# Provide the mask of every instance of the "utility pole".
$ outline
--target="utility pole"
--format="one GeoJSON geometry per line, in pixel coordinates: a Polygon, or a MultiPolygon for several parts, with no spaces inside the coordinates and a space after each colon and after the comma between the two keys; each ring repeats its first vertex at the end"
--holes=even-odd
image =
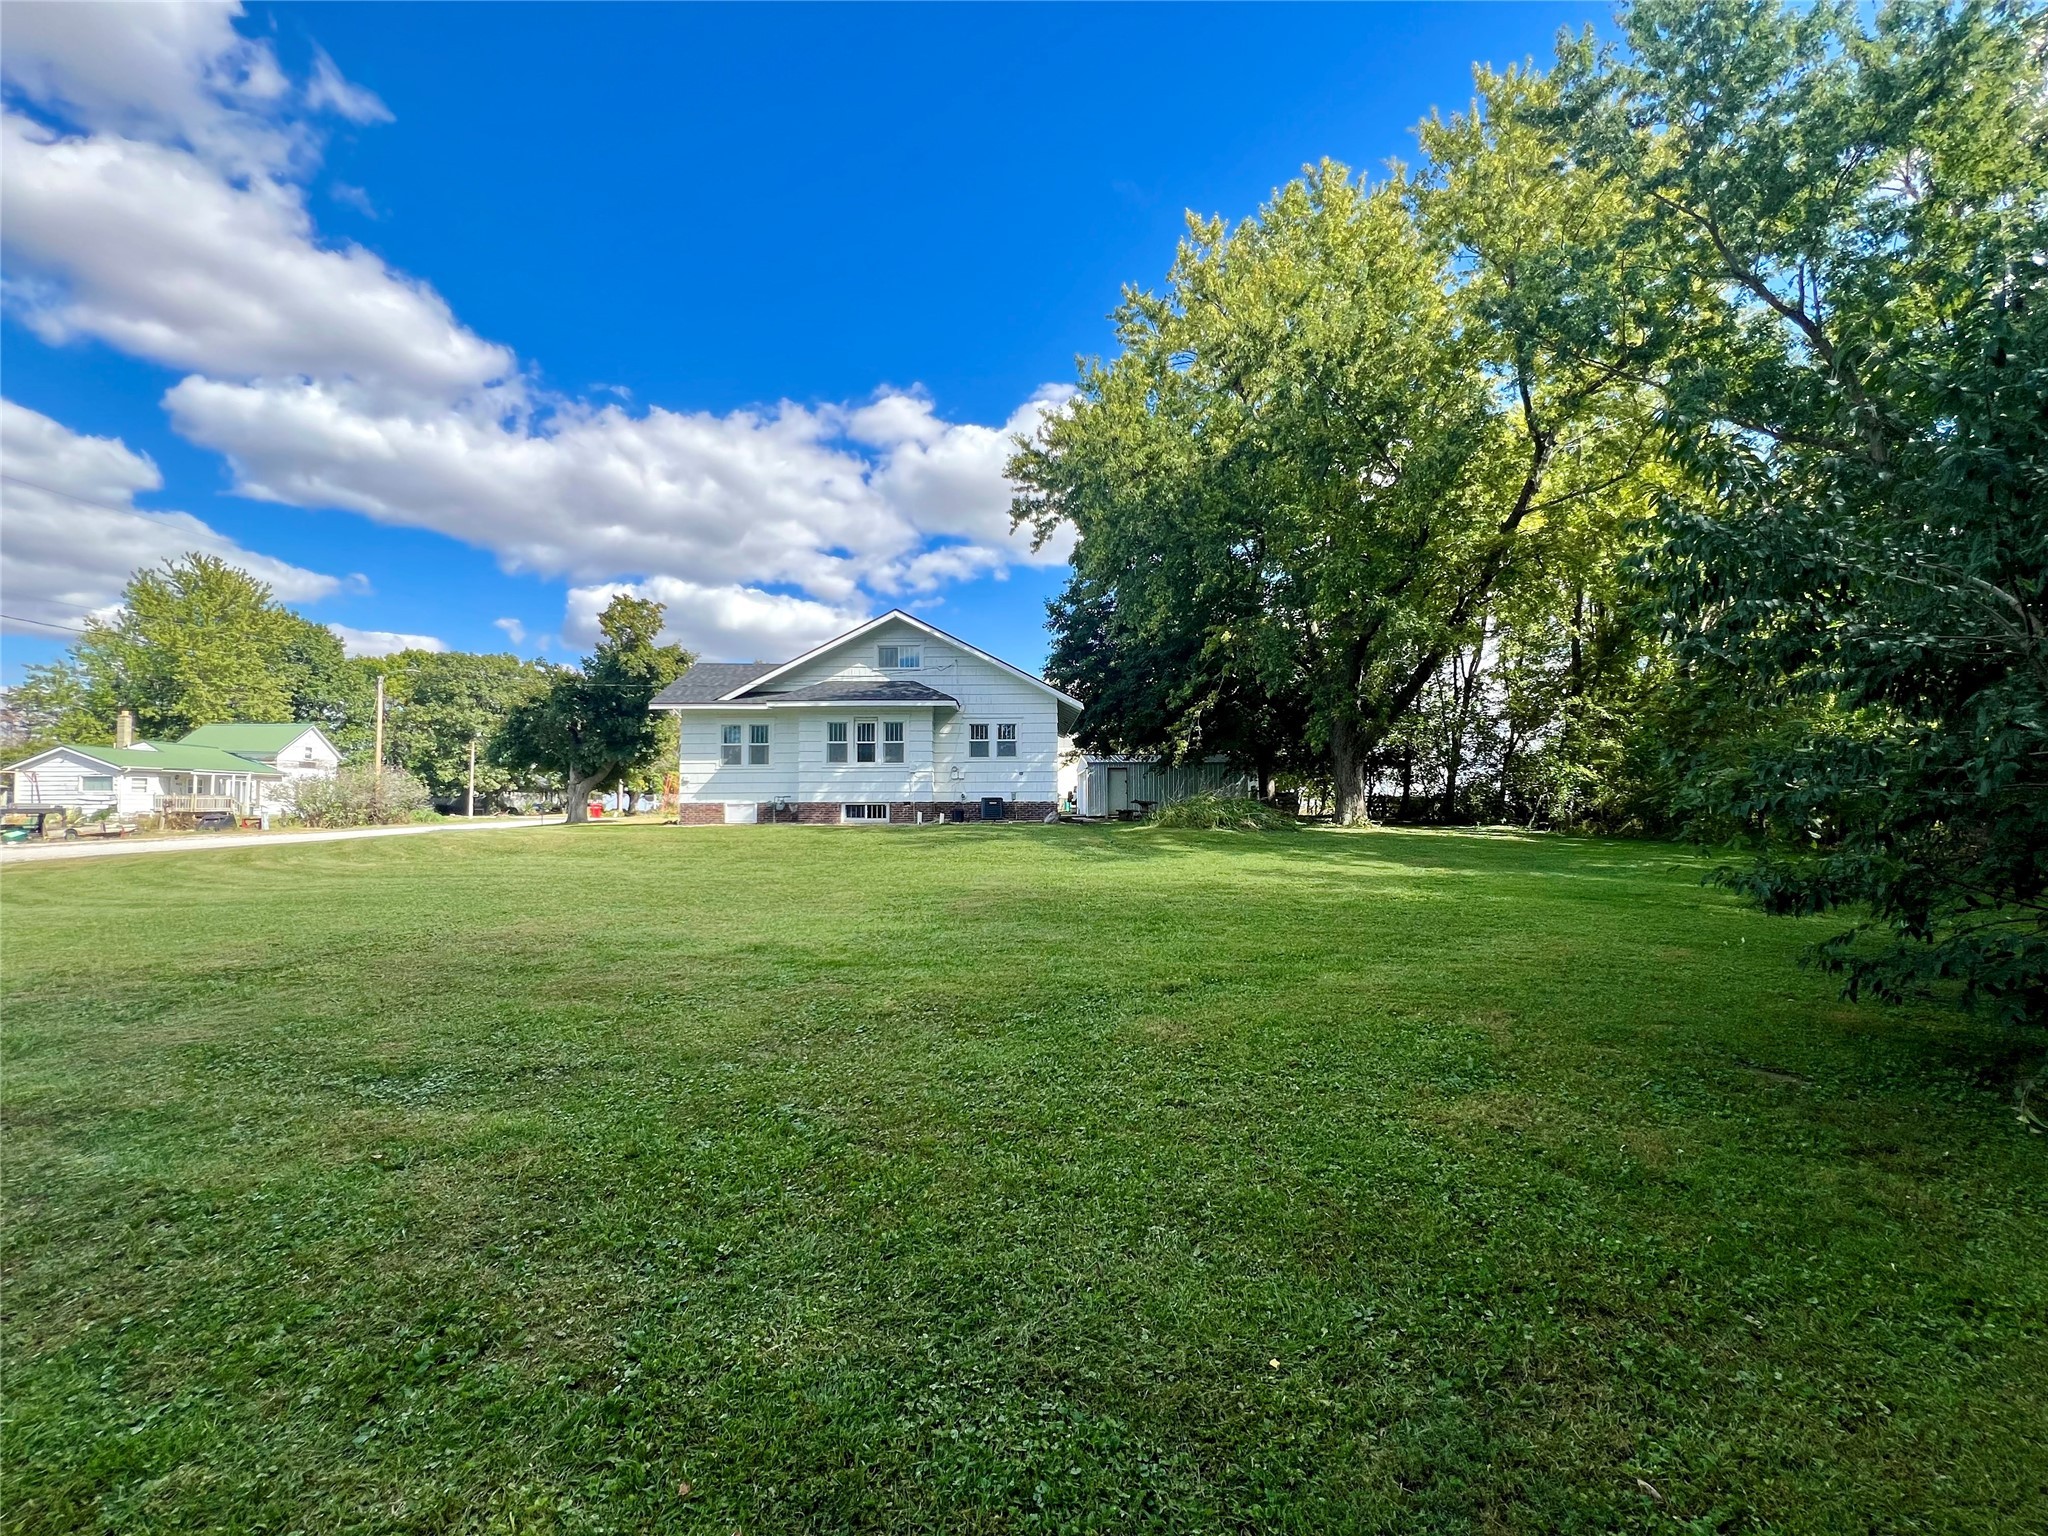
{"type": "Polygon", "coordinates": [[[476,739],[472,737],[469,748],[466,816],[470,818],[474,817],[474,783],[476,760],[476,739]]]}
{"type": "Polygon", "coordinates": [[[375,767],[374,772],[376,784],[380,794],[384,760],[385,693],[385,679],[380,673],[376,679],[374,756],[375,767]]]}

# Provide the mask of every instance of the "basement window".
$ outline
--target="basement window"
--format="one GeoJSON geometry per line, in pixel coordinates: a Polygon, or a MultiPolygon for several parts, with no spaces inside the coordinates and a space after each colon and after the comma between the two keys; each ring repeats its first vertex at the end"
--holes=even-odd
{"type": "Polygon", "coordinates": [[[826,722],[826,759],[827,763],[844,764],[848,761],[848,723],[843,721],[826,722]]]}
{"type": "Polygon", "coordinates": [[[727,725],[722,728],[721,736],[720,761],[722,765],[738,765],[743,761],[742,750],[742,727],[738,725],[727,725]]]}
{"type": "Polygon", "coordinates": [[[887,803],[849,803],[842,806],[842,819],[846,822],[888,822],[890,809],[887,803]]]}

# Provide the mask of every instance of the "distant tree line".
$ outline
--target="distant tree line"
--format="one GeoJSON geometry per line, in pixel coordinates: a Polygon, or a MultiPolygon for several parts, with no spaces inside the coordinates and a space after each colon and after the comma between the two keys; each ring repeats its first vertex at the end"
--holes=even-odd
{"type": "Polygon", "coordinates": [[[1420,161],[1371,184],[1326,161],[1241,223],[1195,219],[1161,290],[1126,290],[1114,358],[1085,367],[1076,400],[1015,454],[1016,521],[1042,538],[1076,534],[1072,579],[1052,607],[1052,679],[1086,700],[1080,739],[1101,750],[1230,756],[1261,779],[1324,797],[1338,820],[1486,821],[1695,835],[1750,852],[1726,877],[1775,912],[1844,911],[1851,924],[1819,954],[1856,989],[1894,997],[1945,977],[2038,1021],[2048,996],[2048,101],[2043,11],[2026,4],[1725,5],[1649,0],[1624,12],[1625,49],[1564,38],[1552,69],[1478,70],[1472,109],[1420,125],[1420,161]]]}
{"type": "Polygon", "coordinates": [[[373,760],[377,681],[385,687],[384,764],[409,772],[444,809],[466,805],[473,751],[477,808],[502,808],[518,796],[561,800],[574,820],[594,793],[656,789],[674,754],[674,720],[649,713],[651,697],[688,663],[687,652],[659,642],[663,605],[621,595],[600,616],[600,644],[575,668],[501,655],[410,649],[380,658],[348,658],[335,634],[278,603],[268,585],[214,556],[194,554],[134,573],[113,616],[92,619],[63,660],[30,669],[6,697],[13,729],[6,757],[15,761],[56,742],[111,744],[119,710],[129,709],[143,738],[174,739],[200,724],[244,721],[295,721],[322,726],[352,765],[373,760]]]}

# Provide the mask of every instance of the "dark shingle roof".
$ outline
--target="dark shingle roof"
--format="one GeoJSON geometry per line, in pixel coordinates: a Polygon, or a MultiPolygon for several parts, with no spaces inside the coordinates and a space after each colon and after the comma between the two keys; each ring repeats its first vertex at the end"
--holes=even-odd
{"type": "Polygon", "coordinates": [[[748,692],[740,697],[748,703],[769,702],[909,704],[941,703],[958,704],[954,698],[918,682],[906,681],[884,681],[871,683],[820,684],[783,691],[764,690],[748,692]]]}
{"type": "Polygon", "coordinates": [[[714,702],[733,690],[744,686],[776,669],[782,663],[759,661],[744,663],[695,663],[656,696],[652,702],[654,706],[714,702]]]}

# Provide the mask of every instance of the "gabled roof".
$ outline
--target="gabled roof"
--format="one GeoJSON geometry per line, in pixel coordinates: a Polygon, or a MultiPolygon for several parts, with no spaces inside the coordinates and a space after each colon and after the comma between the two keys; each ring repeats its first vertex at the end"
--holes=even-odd
{"type": "Polygon", "coordinates": [[[326,741],[325,733],[316,725],[288,722],[268,723],[225,723],[201,725],[180,738],[180,745],[215,747],[239,755],[274,757],[308,732],[317,733],[326,741]]]}
{"type": "Polygon", "coordinates": [[[653,698],[650,708],[670,707],[681,704],[716,702],[777,668],[776,662],[759,661],[743,663],[696,662],[653,698]]]}
{"type": "Polygon", "coordinates": [[[958,700],[922,683],[910,681],[885,681],[874,683],[819,684],[785,691],[749,690],[726,703],[852,703],[873,704],[943,704],[958,707],[958,700]]]}
{"type": "Polygon", "coordinates": [[[237,773],[279,777],[278,770],[259,761],[213,747],[172,743],[140,743],[130,748],[63,743],[8,766],[8,773],[24,770],[59,752],[86,759],[117,771],[149,770],[175,772],[237,773]]]}
{"type": "Polygon", "coordinates": [[[1063,705],[1077,714],[1082,703],[1036,676],[1014,666],[902,610],[893,609],[784,663],[697,663],[651,701],[652,709],[718,703],[798,702],[796,695],[810,689],[779,693],[766,685],[796,668],[864,636],[885,623],[902,622],[969,653],[1054,696],[1063,705]]]}

